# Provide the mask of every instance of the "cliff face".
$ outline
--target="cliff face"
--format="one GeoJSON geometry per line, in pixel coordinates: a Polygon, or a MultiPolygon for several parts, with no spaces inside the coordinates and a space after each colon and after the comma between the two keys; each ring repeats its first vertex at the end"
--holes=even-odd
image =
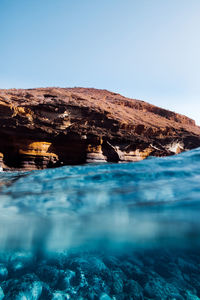
{"type": "Polygon", "coordinates": [[[145,158],[150,155],[155,156],[163,156],[170,155],[200,146],[200,128],[196,126],[194,121],[186,117],[164,109],[154,106],[142,101],[126,98],[118,94],[104,90],[77,88],[38,88],[40,89],[16,90],[0,90],[0,165],[5,169],[38,169],[69,164],[80,164],[90,162],[100,162],[105,161],[114,162],[137,161],[145,158]]]}

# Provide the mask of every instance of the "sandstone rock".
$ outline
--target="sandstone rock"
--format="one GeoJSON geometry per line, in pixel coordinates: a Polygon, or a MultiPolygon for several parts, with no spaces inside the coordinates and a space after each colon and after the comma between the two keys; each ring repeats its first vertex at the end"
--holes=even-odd
{"type": "Polygon", "coordinates": [[[3,169],[3,153],[0,153],[0,171],[4,170],[3,169]]]}
{"type": "Polygon", "coordinates": [[[126,98],[118,94],[104,90],[77,88],[41,88],[22,90],[23,89],[0,90],[0,170],[21,169],[27,170],[47,168],[70,164],[77,164],[97,162],[119,162],[138,161],[150,156],[165,156],[179,153],[200,146],[200,127],[196,126],[194,121],[184,116],[155,106],[139,100],[126,98]]]}

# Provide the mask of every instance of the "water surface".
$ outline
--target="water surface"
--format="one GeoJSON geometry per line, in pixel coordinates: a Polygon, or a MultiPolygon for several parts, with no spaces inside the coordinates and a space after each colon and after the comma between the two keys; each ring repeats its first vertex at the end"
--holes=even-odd
{"type": "Polygon", "coordinates": [[[200,299],[200,165],[200,148],[176,156],[164,158],[153,158],[137,163],[115,164],[102,164],[78,166],[68,166],[40,171],[0,173],[0,299],[99,299],[103,300],[116,299],[182,299],[195,300],[200,299]]]}

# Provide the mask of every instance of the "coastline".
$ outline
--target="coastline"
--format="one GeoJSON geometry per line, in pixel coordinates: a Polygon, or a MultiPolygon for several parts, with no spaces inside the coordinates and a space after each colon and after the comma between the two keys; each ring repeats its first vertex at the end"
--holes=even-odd
{"type": "Polygon", "coordinates": [[[76,165],[88,163],[109,162],[133,162],[142,160],[150,156],[162,157],[180,153],[200,146],[200,127],[195,125],[194,121],[187,117],[155,106],[143,101],[124,97],[118,94],[103,90],[80,88],[39,88],[24,90],[20,89],[0,90],[0,165],[6,170],[31,170],[42,169],[67,165],[76,165]]]}

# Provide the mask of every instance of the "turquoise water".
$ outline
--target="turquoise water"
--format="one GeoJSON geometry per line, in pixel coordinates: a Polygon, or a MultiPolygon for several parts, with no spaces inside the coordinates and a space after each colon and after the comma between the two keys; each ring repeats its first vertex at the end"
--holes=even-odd
{"type": "Polygon", "coordinates": [[[165,158],[153,158],[137,163],[115,164],[102,164],[78,166],[68,166],[40,171],[0,173],[0,299],[98,299],[103,300],[146,299],[179,299],[196,300],[200,298],[200,148],[178,155],[165,158]]]}

